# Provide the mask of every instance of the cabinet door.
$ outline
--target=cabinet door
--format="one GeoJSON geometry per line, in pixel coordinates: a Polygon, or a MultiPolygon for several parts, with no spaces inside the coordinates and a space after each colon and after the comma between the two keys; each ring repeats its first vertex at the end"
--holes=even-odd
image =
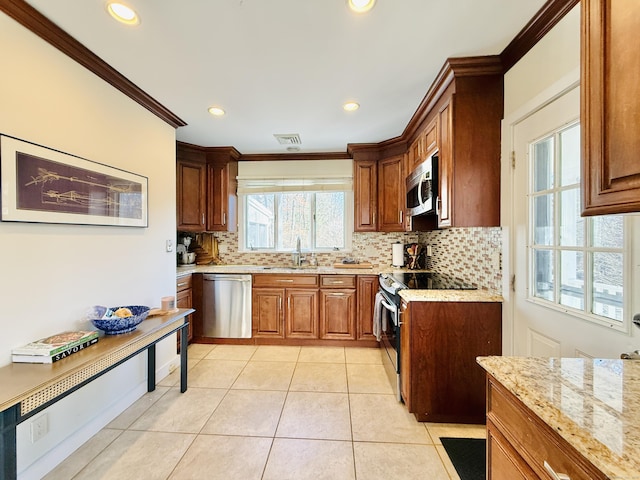
{"type": "MultiPolygon", "coordinates": [[[[192,289],[190,288],[179,291],[176,295],[176,308],[192,308],[192,289]]],[[[193,326],[192,315],[188,315],[185,319],[189,322],[188,329],[188,342],[192,341],[193,335],[193,326]]],[[[178,331],[177,339],[178,345],[178,352],[180,345],[181,333],[182,332],[178,331]]]]}
{"type": "Polygon", "coordinates": [[[487,421],[487,480],[535,480],[539,478],[520,456],[492,423],[493,422],[487,421]]]}
{"type": "Polygon", "coordinates": [[[395,156],[379,162],[378,167],[379,178],[378,185],[378,230],[388,232],[405,231],[404,219],[405,197],[405,180],[402,167],[403,160],[403,156],[395,156]]]}
{"type": "Polygon", "coordinates": [[[373,329],[373,318],[375,299],[378,289],[378,276],[357,276],[357,340],[374,340],[373,329]]]}
{"type": "Polygon", "coordinates": [[[191,162],[177,161],[177,229],[181,231],[190,231],[201,232],[205,230],[205,208],[206,186],[206,165],[191,162]]]}
{"type": "Polygon", "coordinates": [[[420,134],[414,141],[409,148],[409,172],[413,171],[424,159],[424,135],[420,134]]]}
{"type": "Polygon", "coordinates": [[[237,174],[232,171],[237,164],[236,162],[216,162],[208,165],[207,169],[208,179],[207,184],[208,188],[207,221],[207,230],[212,231],[224,231],[235,232],[237,229],[236,212],[237,207],[236,202],[237,195],[234,187],[237,174]]]}
{"type": "Polygon", "coordinates": [[[299,338],[318,339],[318,290],[292,289],[286,289],[286,320],[285,324],[286,332],[286,338],[299,338]]]}
{"type": "Polygon", "coordinates": [[[640,162],[637,155],[640,150],[640,101],[640,81],[640,62],[635,39],[640,28],[640,3],[636,1],[602,0],[582,0],[582,42],[583,50],[582,67],[581,110],[583,153],[582,183],[584,215],[597,215],[640,211],[640,162]]]}
{"type": "Polygon", "coordinates": [[[284,321],[284,304],[285,290],[274,288],[254,288],[252,292],[252,324],[253,336],[282,338],[284,335],[283,325],[284,321]]]}
{"type": "Polygon", "coordinates": [[[412,413],[411,368],[411,354],[410,331],[411,324],[410,313],[410,309],[408,304],[403,302],[401,306],[400,345],[400,365],[401,387],[401,394],[408,411],[412,413]]]}
{"type": "Polygon", "coordinates": [[[356,306],[356,289],[322,289],[320,292],[320,338],[325,339],[352,340],[356,338],[355,326],[356,306]]]}
{"type": "Polygon", "coordinates": [[[452,135],[451,112],[451,104],[447,103],[439,112],[439,141],[438,180],[437,205],[438,227],[442,228],[452,226],[453,173],[453,154],[452,135]]]}
{"type": "Polygon", "coordinates": [[[377,231],[376,214],[377,216],[377,162],[369,160],[363,161],[354,161],[354,210],[355,208],[354,230],[358,232],[372,232],[377,231]]]}

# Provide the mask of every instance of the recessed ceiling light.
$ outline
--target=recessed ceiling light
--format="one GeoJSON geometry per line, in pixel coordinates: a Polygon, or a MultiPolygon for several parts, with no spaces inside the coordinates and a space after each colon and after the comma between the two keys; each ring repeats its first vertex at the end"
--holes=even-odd
{"type": "Polygon", "coordinates": [[[222,116],[226,113],[222,108],[213,106],[208,109],[208,111],[211,115],[218,116],[222,116]]]}
{"type": "Polygon", "coordinates": [[[375,0],[348,0],[347,2],[350,9],[355,12],[359,13],[363,13],[368,11],[372,9],[375,4],[375,0]]]}
{"type": "Polygon", "coordinates": [[[348,102],[343,105],[343,109],[346,111],[353,111],[357,110],[360,106],[357,102],[348,102]]]}
{"type": "Polygon", "coordinates": [[[124,4],[115,2],[109,2],[107,5],[107,9],[109,13],[113,18],[122,23],[129,25],[136,25],[140,23],[139,17],[135,11],[131,8],[124,4]]]}

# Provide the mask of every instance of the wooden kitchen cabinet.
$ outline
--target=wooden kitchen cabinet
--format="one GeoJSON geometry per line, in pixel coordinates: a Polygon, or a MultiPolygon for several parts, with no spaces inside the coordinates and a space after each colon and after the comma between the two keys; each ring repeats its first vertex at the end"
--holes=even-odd
{"type": "Polygon", "coordinates": [[[177,230],[193,232],[216,231],[226,231],[233,232],[237,231],[237,164],[239,153],[232,147],[215,147],[205,148],[177,142],[177,230]]]}
{"type": "Polygon", "coordinates": [[[486,387],[487,391],[487,480],[554,478],[548,472],[549,467],[557,474],[557,478],[562,478],[599,480],[608,478],[556,432],[495,379],[491,375],[487,375],[486,387]]]}
{"type": "Polygon", "coordinates": [[[320,338],[338,340],[356,340],[356,280],[355,275],[321,275],[320,306],[319,316],[320,324],[320,338]]]}
{"type": "Polygon", "coordinates": [[[357,275],[357,297],[356,326],[357,334],[356,338],[359,340],[375,340],[373,333],[373,318],[375,302],[375,298],[378,291],[378,275],[357,275]]]}
{"type": "Polygon", "coordinates": [[[252,328],[254,337],[262,337],[304,339],[318,339],[318,276],[302,274],[298,275],[262,274],[255,274],[253,278],[252,301],[252,328]]]}
{"type": "Polygon", "coordinates": [[[254,337],[269,337],[284,338],[284,306],[285,290],[282,288],[252,288],[252,329],[254,337]]]}
{"type": "Polygon", "coordinates": [[[187,231],[200,232],[205,229],[206,213],[206,164],[180,160],[178,157],[177,166],[177,229],[180,231],[187,231]]]}
{"type": "Polygon", "coordinates": [[[398,155],[378,161],[378,231],[389,232],[394,232],[405,231],[404,214],[406,200],[405,195],[405,178],[403,166],[403,155],[398,155]]]}
{"type": "MultiPolygon", "coordinates": [[[[193,304],[192,275],[188,274],[177,278],[176,285],[176,308],[192,308],[193,304]]],[[[188,342],[190,343],[194,336],[193,315],[188,315],[185,319],[189,322],[188,329],[188,342]]],[[[178,352],[180,351],[181,331],[180,329],[177,333],[177,346],[178,352]]]]}
{"type": "Polygon", "coordinates": [[[437,147],[437,135],[438,119],[436,116],[431,122],[417,137],[411,145],[409,149],[409,158],[407,175],[409,174],[419,166],[437,147]]]}
{"type": "Polygon", "coordinates": [[[637,33],[640,28],[640,3],[635,1],[601,0],[582,0],[581,4],[582,12],[581,106],[583,215],[599,215],[640,211],[640,162],[637,157],[640,150],[640,81],[640,58],[637,52],[637,33]]]}
{"type": "Polygon", "coordinates": [[[354,208],[355,212],[354,229],[357,232],[373,232],[377,231],[377,200],[378,196],[377,187],[377,160],[356,160],[354,163],[354,208]]]}
{"type": "Polygon", "coordinates": [[[461,302],[417,302],[402,303],[400,342],[401,388],[402,397],[408,409],[419,421],[457,423],[484,423],[486,390],[484,370],[476,363],[476,356],[501,355],[501,303],[461,302]]]}
{"type": "MultiPolygon", "coordinates": [[[[212,155],[208,153],[207,178],[207,197],[208,201],[207,216],[207,231],[216,231],[237,232],[237,182],[238,164],[237,160],[223,159],[211,160],[212,155]]],[[[224,154],[216,154],[215,158],[224,157],[224,154]]]]}

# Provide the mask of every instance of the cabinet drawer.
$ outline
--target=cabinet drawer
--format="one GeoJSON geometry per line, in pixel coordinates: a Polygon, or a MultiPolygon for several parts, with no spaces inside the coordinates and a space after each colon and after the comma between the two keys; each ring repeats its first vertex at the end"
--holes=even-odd
{"type": "Polygon", "coordinates": [[[189,274],[187,275],[181,276],[177,278],[176,284],[177,292],[192,288],[192,276],[193,275],[189,274]]]}
{"type": "Polygon", "coordinates": [[[283,274],[253,274],[253,287],[283,287],[287,288],[294,287],[318,287],[318,275],[296,274],[291,275],[283,274]]]}
{"type": "Polygon", "coordinates": [[[320,275],[320,284],[321,288],[356,288],[356,275],[320,275]]]}
{"type": "Polygon", "coordinates": [[[546,462],[556,473],[568,475],[572,480],[585,479],[603,479],[607,478],[546,424],[528,409],[502,386],[495,383],[493,379],[489,377],[488,386],[488,418],[499,430],[520,455],[541,478],[551,478],[545,467],[546,462]]]}

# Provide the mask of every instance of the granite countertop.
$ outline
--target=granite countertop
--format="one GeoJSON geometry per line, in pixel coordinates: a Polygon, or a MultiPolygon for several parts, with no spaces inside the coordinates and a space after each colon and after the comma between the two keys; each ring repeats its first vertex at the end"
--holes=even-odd
{"type": "Polygon", "coordinates": [[[640,362],[631,360],[559,358],[500,357],[478,357],[478,363],[604,474],[613,479],[640,479],[640,362]]]}
{"type": "Polygon", "coordinates": [[[484,290],[418,290],[402,290],[398,293],[402,299],[408,302],[496,302],[500,303],[503,302],[503,296],[484,290]]]}

